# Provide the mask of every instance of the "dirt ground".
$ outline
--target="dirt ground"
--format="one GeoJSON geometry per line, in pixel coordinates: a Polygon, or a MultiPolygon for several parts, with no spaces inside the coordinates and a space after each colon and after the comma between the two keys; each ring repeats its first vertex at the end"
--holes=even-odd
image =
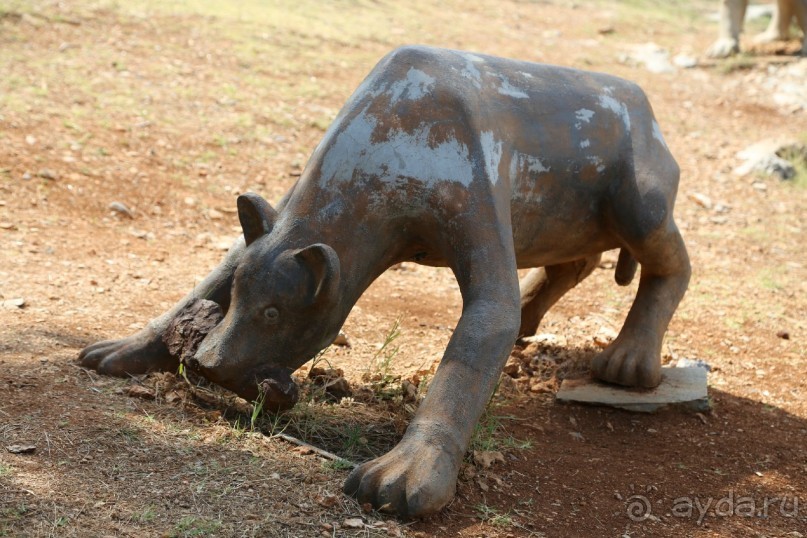
{"type": "Polygon", "coordinates": [[[796,40],[739,58],[656,74],[623,58],[632,45],[648,43],[699,58],[715,34],[714,1],[461,1],[239,2],[173,1],[95,2],[0,0],[0,536],[294,536],[799,537],[807,535],[807,277],[805,251],[807,181],[734,175],[738,151],[759,139],[807,137],[807,109],[775,99],[762,80],[798,63],[796,40]],[[553,397],[562,376],[581,371],[598,349],[596,341],[621,326],[637,287],[619,288],[613,283],[613,256],[551,311],[542,327],[543,341],[515,348],[512,369],[484,418],[474,446],[481,453],[504,457],[488,466],[469,455],[455,499],[444,512],[426,521],[400,522],[363,509],[340,492],[346,468],[271,435],[282,425],[315,443],[350,460],[364,460],[395,443],[416,403],[407,399],[400,381],[421,378],[439,359],[461,311],[460,296],[450,271],[407,264],[382,276],[363,297],[344,326],[352,347],[328,349],[323,359],[343,372],[355,396],[337,403],[312,395],[291,418],[262,417],[252,422],[249,409],[209,387],[197,388],[171,373],[127,380],[102,377],[75,364],[79,349],[95,340],[128,335],[173,304],[215,265],[239,231],[234,196],[252,189],[274,202],[292,185],[329,122],[372,65],[394,45],[423,43],[608,72],[636,81],[646,90],[683,175],[675,214],[692,256],[693,281],[666,337],[664,360],[700,359],[709,363],[710,414],[668,410],[652,415],[557,404],[553,397]],[[399,337],[379,351],[396,320],[400,320],[399,337]]]}

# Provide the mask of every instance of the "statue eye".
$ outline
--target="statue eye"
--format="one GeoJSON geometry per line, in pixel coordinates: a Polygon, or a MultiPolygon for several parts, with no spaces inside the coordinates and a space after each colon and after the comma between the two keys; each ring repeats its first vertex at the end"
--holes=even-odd
{"type": "Polygon", "coordinates": [[[273,323],[277,321],[279,317],[279,312],[277,308],[273,307],[267,307],[263,312],[265,319],[271,323],[273,323]]]}

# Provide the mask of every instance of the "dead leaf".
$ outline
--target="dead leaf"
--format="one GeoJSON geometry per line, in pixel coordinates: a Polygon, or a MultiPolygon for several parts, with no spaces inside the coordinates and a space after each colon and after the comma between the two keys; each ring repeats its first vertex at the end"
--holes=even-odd
{"type": "Polygon", "coordinates": [[[483,492],[487,492],[489,491],[489,487],[486,481],[480,477],[476,479],[476,482],[478,486],[483,492]]]}
{"type": "Polygon", "coordinates": [[[574,440],[582,442],[584,439],[583,435],[579,432],[569,432],[569,433],[574,440]]]}
{"type": "Polygon", "coordinates": [[[502,453],[498,451],[474,451],[473,454],[474,462],[479,466],[485,468],[489,468],[495,462],[500,462],[504,463],[504,457],[502,453]]]}
{"type": "Polygon", "coordinates": [[[151,400],[155,399],[155,394],[153,390],[147,387],[140,385],[131,385],[127,390],[128,396],[133,397],[144,399],[151,400]]]}
{"type": "Polygon", "coordinates": [[[314,500],[320,505],[326,508],[331,508],[338,504],[339,498],[335,495],[327,493],[323,495],[317,495],[314,500]]]}
{"type": "Polygon", "coordinates": [[[184,399],[185,392],[183,391],[169,390],[165,395],[165,401],[170,403],[184,399]]]}
{"type": "Polygon", "coordinates": [[[11,445],[6,447],[9,452],[15,454],[27,454],[32,453],[36,450],[36,446],[32,445],[11,445]]]}
{"type": "Polygon", "coordinates": [[[362,529],[366,526],[361,518],[351,518],[343,521],[342,525],[344,528],[355,529],[362,529]]]}
{"type": "Polygon", "coordinates": [[[309,455],[313,453],[314,452],[312,448],[305,446],[299,446],[292,449],[292,451],[301,455],[309,455]]]}

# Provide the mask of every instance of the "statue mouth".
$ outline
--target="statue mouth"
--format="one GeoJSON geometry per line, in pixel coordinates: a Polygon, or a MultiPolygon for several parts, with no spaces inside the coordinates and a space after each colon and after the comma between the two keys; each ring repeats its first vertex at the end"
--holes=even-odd
{"type": "Polygon", "coordinates": [[[281,368],[274,368],[263,373],[260,377],[265,377],[258,384],[258,395],[256,401],[262,403],[264,409],[271,412],[277,412],[290,409],[299,401],[299,390],[297,385],[291,376],[290,369],[281,368]]]}

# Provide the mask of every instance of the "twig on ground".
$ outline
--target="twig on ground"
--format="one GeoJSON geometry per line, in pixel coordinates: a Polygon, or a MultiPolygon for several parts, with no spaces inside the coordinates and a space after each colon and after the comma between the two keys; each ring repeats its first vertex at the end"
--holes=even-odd
{"type": "Polygon", "coordinates": [[[291,443],[311,450],[318,455],[330,460],[336,461],[348,465],[352,468],[357,467],[357,464],[343,458],[337,455],[317,447],[287,434],[283,433],[278,433],[268,437],[268,439],[279,438],[291,443]]]}

